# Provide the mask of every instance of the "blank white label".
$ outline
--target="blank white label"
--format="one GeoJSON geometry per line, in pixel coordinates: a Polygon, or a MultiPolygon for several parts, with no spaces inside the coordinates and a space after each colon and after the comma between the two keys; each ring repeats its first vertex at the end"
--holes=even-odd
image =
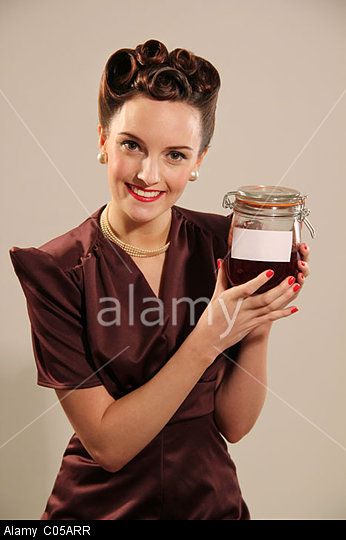
{"type": "Polygon", "coordinates": [[[274,231],[245,229],[234,226],[231,253],[232,258],[256,261],[289,262],[291,257],[292,243],[292,231],[274,231]]]}

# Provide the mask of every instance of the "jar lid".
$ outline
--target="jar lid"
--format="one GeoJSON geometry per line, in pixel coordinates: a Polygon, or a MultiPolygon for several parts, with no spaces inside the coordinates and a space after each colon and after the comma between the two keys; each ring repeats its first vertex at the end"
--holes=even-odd
{"type": "Polygon", "coordinates": [[[308,228],[313,239],[315,236],[315,230],[307,218],[310,212],[305,206],[305,200],[308,196],[301,194],[298,190],[289,187],[265,185],[245,185],[240,187],[235,191],[229,191],[224,196],[222,204],[223,208],[231,208],[236,209],[241,205],[236,204],[243,202],[250,206],[259,207],[269,207],[273,208],[278,207],[298,207],[291,210],[298,216],[298,220],[304,222],[308,228]],[[232,195],[235,196],[235,202],[232,202],[229,197],[232,195]]]}
{"type": "Polygon", "coordinates": [[[304,204],[307,195],[302,195],[298,190],[289,187],[265,185],[245,185],[239,187],[237,191],[233,192],[237,200],[249,203],[255,203],[265,206],[293,206],[299,204],[304,204]]]}

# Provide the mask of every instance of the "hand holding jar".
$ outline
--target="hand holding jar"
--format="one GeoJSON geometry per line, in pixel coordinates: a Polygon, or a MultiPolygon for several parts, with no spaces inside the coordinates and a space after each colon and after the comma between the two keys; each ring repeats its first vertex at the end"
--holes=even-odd
{"type": "MultiPolygon", "coordinates": [[[[225,267],[225,261],[218,260],[219,269],[213,295],[207,307],[202,314],[194,330],[198,337],[198,343],[203,351],[210,351],[211,363],[220,352],[234,345],[255,329],[279,319],[289,316],[299,310],[295,306],[285,307],[297,298],[301,287],[292,275],[286,278],[278,285],[261,294],[255,294],[259,289],[269,283],[274,276],[274,272],[270,269],[261,273],[256,277],[243,284],[229,288],[228,280],[225,267]]],[[[305,264],[301,273],[306,277],[309,272],[307,263],[308,257],[307,249],[302,246],[302,254],[305,264]]]]}

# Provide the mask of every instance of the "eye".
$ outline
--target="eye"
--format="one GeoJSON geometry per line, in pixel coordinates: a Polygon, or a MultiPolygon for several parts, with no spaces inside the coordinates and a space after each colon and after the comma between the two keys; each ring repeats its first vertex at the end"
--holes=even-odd
{"type": "Polygon", "coordinates": [[[182,159],[174,159],[173,157],[173,161],[180,161],[187,158],[186,157],[185,155],[181,153],[176,151],[174,151],[170,152],[171,156],[173,154],[178,156],[178,157],[182,159]]]}
{"type": "MultiPolygon", "coordinates": [[[[124,141],[120,144],[123,146],[124,145],[132,145],[138,146],[138,145],[135,141],[127,140],[128,141],[124,141]]],[[[128,147],[129,146],[126,146],[127,149],[131,151],[132,150],[134,149],[132,147],[132,149],[128,147]]]]}
{"type": "MultiPolygon", "coordinates": [[[[121,143],[120,142],[121,146],[125,146],[129,151],[134,151],[138,147],[139,149],[139,144],[132,140],[126,140],[121,143]],[[135,149],[133,146],[130,145],[135,145],[135,149]]],[[[172,158],[173,161],[178,162],[182,161],[183,159],[187,159],[185,155],[183,153],[176,151],[172,151],[168,154],[172,156],[177,156],[172,158]]]]}

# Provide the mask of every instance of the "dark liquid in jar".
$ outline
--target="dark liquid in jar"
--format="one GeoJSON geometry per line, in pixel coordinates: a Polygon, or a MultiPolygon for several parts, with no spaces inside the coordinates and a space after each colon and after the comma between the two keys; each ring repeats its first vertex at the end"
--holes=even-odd
{"type": "Polygon", "coordinates": [[[256,277],[261,273],[271,268],[275,273],[268,281],[257,290],[254,294],[261,294],[280,284],[287,276],[294,276],[297,280],[298,272],[297,263],[300,258],[298,251],[294,248],[291,252],[291,257],[289,262],[251,261],[252,260],[236,259],[231,257],[229,252],[225,259],[226,263],[226,274],[232,286],[240,285],[256,277]]]}

